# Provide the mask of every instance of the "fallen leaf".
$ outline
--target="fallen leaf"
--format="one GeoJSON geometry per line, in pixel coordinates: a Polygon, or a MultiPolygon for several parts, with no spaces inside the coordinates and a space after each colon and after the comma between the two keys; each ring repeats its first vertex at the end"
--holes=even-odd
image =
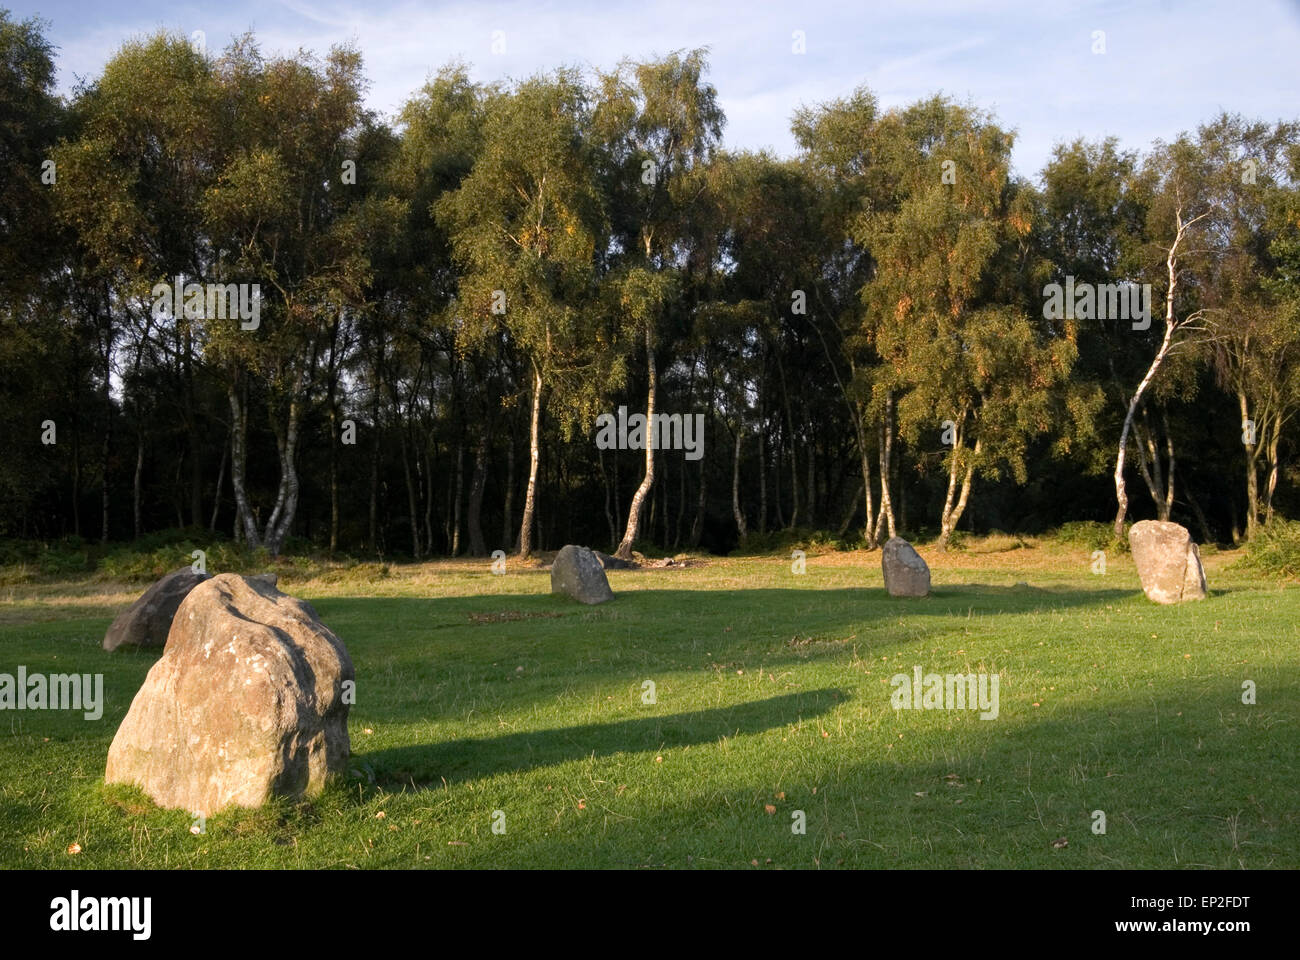
{"type": "Polygon", "coordinates": [[[1068,846],[1068,840],[1064,837],[1060,837],[1053,841],[1052,842],[1051,846],[1056,849],[1064,848],[1068,846]]]}
{"type": "Polygon", "coordinates": [[[774,805],[766,804],[764,808],[767,814],[772,815],[776,813],[777,809],[774,805]]]}
{"type": "Polygon", "coordinates": [[[71,855],[76,855],[83,851],[80,844],[73,842],[67,848],[67,853],[71,855]]]}

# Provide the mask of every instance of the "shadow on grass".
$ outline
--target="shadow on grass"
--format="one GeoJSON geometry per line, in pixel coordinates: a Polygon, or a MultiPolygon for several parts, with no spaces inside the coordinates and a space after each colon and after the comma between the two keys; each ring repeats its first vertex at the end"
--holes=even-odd
{"type": "Polygon", "coordinates": [[[442,780],[470,780],[505,772],[522,771],[584,758],[712,743],[721,737],[753,734],[828,713],[836,705],[849,699],[843,690],[829,688],[774,697],[732,706],[677,714],[520,733],[485,739],[458,740],[391,749],[353,756],[351,765],[364,773],[373,773],[377,785],[391,788],[410,787],[428,789],[442,786],[442,780]]]}
{"type": "MultiPolygon", "coordinates": [[[[1293,869],[1300,864],[1292,758],[1299,743],[1293,705],[1300,701],[1298,684],[1275,680],[1268,685],[1279,707],[1268,709],[1241,705],[1234,675],[1217,685],[1184,684],[1172,676],[1165,690],[1090,707],[1074,705],[1051,717],[1008,703],[999,722],[982,723],[973,714],[895,711],[879,734],[859,733],[860,761],[844,763],[822,749],[815,732],[772,747],[763,761],[654,794],[654,801],[609,802],[622,816],[609,832],[581,825],[581,813],[563,830],[529,830],[507,854],[489,853],[465,866],[688,868],[706,866],[770,869],[786,867],[1066,869],[1133,868],[1293,869]],[[897,731],[926,746],[896,759],[887,750],[897,731]],[[790,815],[796,808],[807,813],[807,835],[793,834],[790,815]],[[1098,808],[1109,820],[1108,834],[1092,832],[1098,808]]],[[[437,866],[460,865],[443,857],[437,866]]],[[[484,740],[460,744],[479,749],[484,740]]]]}
{"type": "Polygon", "coordinates": [[[342,637],[370,693],[361,712],[368,721],[391,722],[427,721],[462,716],[469,710],[508,709],[547,698],[557,683],[597,686],[638,684],[651,671],[678,673],[761,664],[772,670],[816,660],[839,658],[849,646],[877,654],[952,631],[956,616],[1036,617],[1047,611],[1119,607],[1140,612],[1141,594],[1117,589],[1046,589],[960,585],[941,588],[925,599],[891,599],[882,588],[687,590],[681,589],[626,591],[611,603],[591,608],[551,594],[433,598],[328,598],[315,602],[324,622],[342,637]]]}
{"type": "Polygon", "coordinates": [[[1057,608],[1097,606],[1142,598],[1141,589],[1082,589],[1053,586],[997,586],[982,584],[937,585],[926,598],[892,598],[880,587],[808,589],[744,588],[729,590],[644,589],[623,591],[611,603],[591,607],[548,593],[438,597],[328,597],[311,600],[325,621],[335,615],[387,626],[417,626],[423,630],[476,626],[470,615],[483,616],[506,610],[531,611],[522,620],[555,617],[588,621],[652,606],[660,612],[681,609],[701,618],[768,612],[784,614],[793,606],[816,604],[825,610],[837,609],[849,620],[869,614],[900,612],[924,616],[948,616],[951,612],[948,602],[957,600],[988,613],[1036,613],[1045,603],[1057,608]]]}

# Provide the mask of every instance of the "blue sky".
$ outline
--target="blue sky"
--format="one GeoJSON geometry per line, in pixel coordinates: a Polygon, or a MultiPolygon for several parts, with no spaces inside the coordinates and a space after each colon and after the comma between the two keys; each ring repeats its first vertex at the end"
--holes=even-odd
{"type": "Polygon", "coordinates": [[[232,0],[193,2],[49,0],[1,0],[19,19],[36,14],[51,22],[48,34],[57,46],[60,90],[69,92],[78,77],[94,77],[124,38],[165,28],[185,33],[202,30],[210,49],[223,47],[231,36],[253,28],[266,52],[325,51],[335,43],[354,41],[366,56],[370,106],[389,115],[435,71],[453,58],[467,61],[478,80],[521,77],[562,64],[609,67],[625,56],[640,58],[696,46],[709,46],[713,80],[728,118],[724,139],[728,147],[794,152],[788,121],[794,108],[840,96],[865,83],[888,108],[941,92],[994,111],[1002,123],[1019,131],[1014,163],[1020,174],[1036,175],[1057,141],[1116,134],[1125,147],[1138,148],[1193,128],[1223,109],[1269,120],[1300,118],[1300,0],[1261,0],[1233,3],[1196,0],[1142,0],[1071,3],[1013,0],[863,0],[838,3],[747,0],[642,0],[638,2],[447,2],[300,0],[232,0]],[[792,53],[794,31],[804,32],[806,53],[792,53]],[[493,31],[504,32],[505,53],[492,52],[493,31]],[[1095,31],[1104,31],[1105,53],[1093,53],[1095,31]]]}

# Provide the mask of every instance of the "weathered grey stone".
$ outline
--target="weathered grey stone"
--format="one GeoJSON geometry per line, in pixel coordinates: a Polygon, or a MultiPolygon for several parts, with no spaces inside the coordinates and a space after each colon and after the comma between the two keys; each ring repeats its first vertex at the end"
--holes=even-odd
{"type": "Polygon", "coordinates": [[[1140,521],[1132,526],[1129,533],[1130,548],[1146,596],[1154,602],[1166,604],[1203,599],[1207,596],[1207,586],[1198,548],[1187,529],[1179,524],[1165,521],[1140,521]]]}
{"type": "Polygon", "coordinates": [[[562,593],[587,604],[599,604],[612,599],[614,595],[610,588],[601,562],[589,548],[566,544],[558,553],[552,565],[551,574],[552,593],[562,593]]]}
{"type": "Polygon", "coordinates": [[[604,569],[636,569],[638,565],[633,561],[624,559],[596,550],[591,550],[599,561],[604,569]]]}
{"type": "Polygon", "coordinates": [[[118,615],[110,626],[103,640],[103,648],[109,652],[125,647],[162,647],[165,643],[178,607],[193,588],[208,578],[206,574],[196,573],[188,566],[166,575],[154,583],[129,607],[118,615]]]}
{"type": "Polygon", "coordinates": [[[114,738],[108,754],[105,782],[137,785],[164,808],[178,808],[206,816],[228,806],[258,807],[273,795],[295,797],[317,793],[330,776],[345,772],[350,748],[346,719],[354,688],[354,668],[342,641],[322,624],[309,604],[279,592],[262,579],[222,573],[195,587],[178,609],[161,659],[152,667],[114,738]]]}
{"type": "Polygon", "coordinates": [[[885,586],[890,595],[896,597],[923,597],[928,595],[930,590],[930,572],[927,564],[907,541],[898,537],[891,537],[883,547],[881,557],[885,586]]]}

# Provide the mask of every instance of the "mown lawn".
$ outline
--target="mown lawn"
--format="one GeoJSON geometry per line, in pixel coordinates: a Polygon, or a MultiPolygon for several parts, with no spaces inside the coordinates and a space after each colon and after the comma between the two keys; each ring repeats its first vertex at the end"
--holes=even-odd
{"type": "Polygon", "coordinates": [[[158,810],[141,792],[102,784],[107,746],[156,654],[106,654],[98,647],[112,615],[143,589],[140,585],[49,583],[0,587],[0,672],[103,672],[107,704],[102,721],[85,721],[79,713],[0,711],[0,866],[44,868],[715,867],[1272,868],[1300,866],[1300,592],[1235,571],[1230,553],[1206,558],[1212,596],[1202,602],[1163,608],[1146,601],[1127,557],[1111,557],[1105,576],[1092,575],[1087,551],[1032,541],[1020,549],[974,548],[942,556],[923,550],[935,576],[928,600],[892,600],[883,591],[878,552],[808,555],[806,575],[794,575],[788,557],[701,560],[689,568],[610,573],[617,600],[593,609],[550,595],[547,572],[514,564],[498,577],[484,561],[395,566],[388,576],[361,579],[344,571],[281,578],[280,589],[308,599],[349,648],[358,677],[350,777],[311,801],[217,814],[197,836],[186,812],[158,810]],[[888,678],[920,664],[927,672],[1000,674],[1000,716],[983,722],[974,711],[894,711],[888,678]],[[1257,705],[1241,703],[1246,679],[1257,685],[1257,705]],[[807,834],[792,833],[793,811],[804,811],[807,834]],[[1092,832],[1095,810],[1106,815],[1105,835],[1092,832]],[[653,681],[657,703],[642,703],[646,680],[653,681]],[[493,833],[494,811],[504,812],[505,833],[493,833]]]}

